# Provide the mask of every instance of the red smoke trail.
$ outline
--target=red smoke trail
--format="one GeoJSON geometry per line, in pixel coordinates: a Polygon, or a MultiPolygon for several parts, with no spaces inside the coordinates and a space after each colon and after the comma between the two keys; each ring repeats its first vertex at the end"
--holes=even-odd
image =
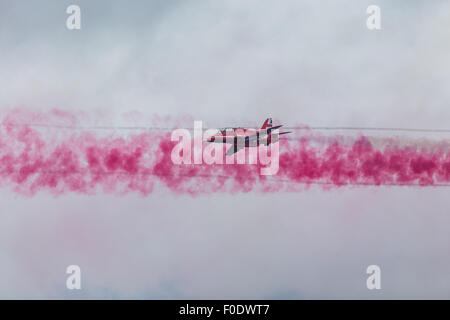
{"type": "Polygon", "coordinates": [[[21,113],[13,112],[4,118],[0,132],[0,186],[27,195],[33,195],[42,190],[56,195],[72,192],[87,194],[102,192],[121,194],[131,192],[138,192],[145,195],[166,187],[176,193],[198,194],[218,192],[281,191],[294,191],[311,184],[320,184],[330,187],[338,187],[348,185],[411,185],[420,186],[445,185],[450,183],[450,151],[437,143],[434,148],[423,148],[413,144],[397,147],[394,140],[380,148],[375,148],[367,137],[361,136],[349,145],[328,139],[328,143],[314,143],[306,138],[295,141],[280,141],[279,172],[274,176],[260,176],[260,165],[174,165],[171,160],[171,152],[175,143],[170,141],[170,132],[159,132],[149,131],[119,136],[111,134],[107,135],[91,129],[69,130],[63,128],[76,126],[76,118],[68,113],[44,114],[25,116],[21,113]],[[55,120],[59,123],[55,128],[44,128],[55,120]],[[22,125],[26,123],[35,125],[22,125]]]}

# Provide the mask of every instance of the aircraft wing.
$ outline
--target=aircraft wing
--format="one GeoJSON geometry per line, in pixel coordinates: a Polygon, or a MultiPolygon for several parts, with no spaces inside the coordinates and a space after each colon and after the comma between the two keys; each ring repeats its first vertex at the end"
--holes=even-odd
{"type": "Polygon", "coordinates": [[[240,150],[244,148],[244,146],[235,146],[233,145],[227,150],[226,155],[227,156],[228,156],[232,155],[240,150]]]}
{"type": "MultiPolygon", "coordinates": [[[[267,129],[261,130],[260,130],[257,135],[256,133],[244,137],[245,139],[251,141],[255,140],[259,137],[260,138],[264,138],[272,132],[270,131],[273,131],[282,127],[282,125],[278,125],[280,126],[271,127],[267,129]]],[[[280,135],[284,133],[279,133],[280,135]]]]}

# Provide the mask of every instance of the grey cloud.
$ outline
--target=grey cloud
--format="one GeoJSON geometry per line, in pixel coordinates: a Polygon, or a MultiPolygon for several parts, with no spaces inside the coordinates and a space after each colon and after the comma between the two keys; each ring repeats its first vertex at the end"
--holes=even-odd
{"type": "MultiPolygon", "coordinates": [[[[134,109],[148,116],[154,114],[178,116],[186,113],[213,126],[258,123],[271,114],[286,124],[424,127],[448,127],[449,52],[447,2],[377,1],[382,9],[382,31],[372,33],[365,28],[365,9],[370,1],[233,1],[94,1],[2,1],[0,11],[0,107],[24,106],[36,110],[54,108],[91,111],[106,110],[113,119],[134,109]],[[73,33],[65,29],[65,6],[77,2],[82,8],[82,31],[73,33]]],[[[0,192],[0,272],[0,298],[410,298],[449,298],[449,239],[448,190],[435,188],[345,188],[327,191],[314,187],[299,193],[219,195],[191,197],[171,195],[163,186],[156,193],[145,198],[134,195],[118,197],[100,194],[93,196],[66,195],[55,199],[43,192],[30,199],[16,195],[3,186],[0,192]],[[68,292],[65,288],[65,269],[70,263],[82,266],[83,288],[81,292],[68,292]],[[382,291],[374,292],[365,289],[365,268],[371,263],[382,267],[382,291]]]]}

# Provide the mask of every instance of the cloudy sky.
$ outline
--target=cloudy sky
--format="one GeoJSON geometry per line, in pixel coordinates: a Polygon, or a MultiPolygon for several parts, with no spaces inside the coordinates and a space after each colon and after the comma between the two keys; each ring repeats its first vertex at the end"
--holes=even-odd
{"type": "MultiPolygon", "coordinates": [[[[0,5],[0,117],[15,107],[44,112],[53,109],[80,112],[97,119],[95,124],[134,125],[126,115],[137,112],[142,120],[156,116],[188,117],[204,121],[208,126],[259,125],[268,115],[287,125],[429,128],[449,128],[450,46],[450,20],[446,18],[450,5],[447,1],[307,1],[303,0],[151,1],[48,1],[1,0],[0,5]],[[381,6],[381,30],[371,31],[366,28],[366,7],[372,3],[381,6]],[[66,8],[73,3],[81,7],[81,30],[66,29],[66,8]]],[[[257,298],[291,299],[314,298],[450,298],[450,202],[447,188],[390,187],[341,188],[327,191],[315,186],[301,192],[262,194],[257,192],[190,196],[174,194],[163,188],[145,197],[133,193],[122,196],[99,194],[89,196],[70,194],[55,197],[44,191],[32,197],[20,196],[4,185],[0,190],[0,298],[257,298]],[[382,290],[366,289],[366,267],[374,263],[382,267],[382,290]],[[78,264],[82,271],[82,290],[66,290],[66,266],[78,264]]],[[[448,139],[448,134],[436,138],[448,139]]]]}

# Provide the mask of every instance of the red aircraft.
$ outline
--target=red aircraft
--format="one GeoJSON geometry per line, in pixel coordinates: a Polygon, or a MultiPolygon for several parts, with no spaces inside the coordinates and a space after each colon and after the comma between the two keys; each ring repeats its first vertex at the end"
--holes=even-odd
{"type": "Polygon", "coordinates": [[[233,154],[246,147],[257,147],[261,144],[266,146],[279,141],[279,135],[290,133],[291,132],[282,132],[275,134],[271,132],[282,127],[282,125],[272,126],[272,118],[267,118],[260,129],[254,129],[239,127],[228,127],[219,129],[219,132],[206,140],[207,142],[218,143],[227,143],[233,145],[227,150],[226,155],[228,156],[233,154]]]}

